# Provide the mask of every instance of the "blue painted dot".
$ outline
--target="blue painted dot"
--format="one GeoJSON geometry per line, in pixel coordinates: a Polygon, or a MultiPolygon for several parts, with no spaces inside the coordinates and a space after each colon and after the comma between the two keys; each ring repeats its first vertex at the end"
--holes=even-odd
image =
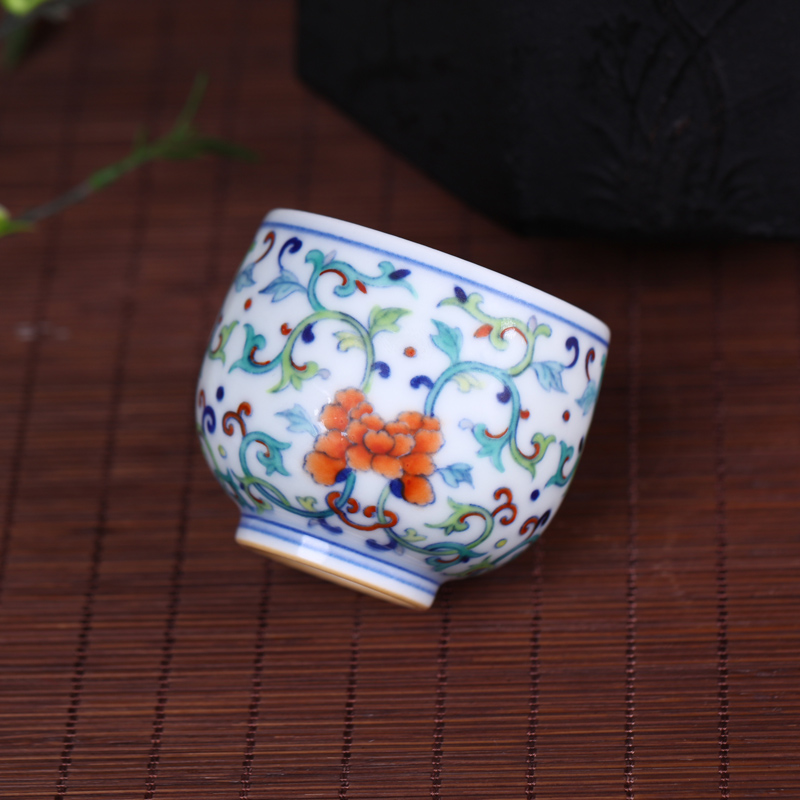
{"type": "Polygon", "coordinates": [[[410,384],[413,389],[418,389],[421,385],[425,385],[429,388],[433,388],[433,382],[429,376],[423,375],[417,375],[410,380],[410,384]]]}
{"type": "Polygon", "coordinates": [[[540,491],[536,488],[531,494],[530,496],[531,500],[537,500],[540,495],[540,491]]]}
{"type": "Polygon", "coordinates": [[[458,300],[463,303],[467,301],[467,296],[463,289],[459,286],[455,286],[454,289],[455,294],[458,300]]]}
{"type": "Polygon", "coordinates": [[[224,397],[224,386],[219,386],[216,392],[216,397],[218,401],[221,401],[224,397]]]}
{"type": "Polygon", "coordinates": [[[336,474],[335,479],[335,483],[339,483],[345,481],[353,471],[350,467],[345,467],[336,474]]]}

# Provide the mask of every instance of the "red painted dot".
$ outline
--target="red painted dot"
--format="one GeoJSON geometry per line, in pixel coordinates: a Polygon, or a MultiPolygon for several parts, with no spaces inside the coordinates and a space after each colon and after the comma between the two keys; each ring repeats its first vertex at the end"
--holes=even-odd
{"type": "Polygon", "coordinates": [[[404,355],[410,358],[416,356],[417,352],[415,348],[411,346],[409,346],[404,349],[404,355]]]}
{"type": "Polygon", "coordinates": [[[523,419],[528,419],[530,416],[530,411],[528,410],[521,410],[520,413],[520,417],[523,419]]]}
{"type": "Polygon", "coordinates": [[[284,322],[281,326],[280,330],[283,335],[288,335],[292,332],[292,328],[288,326],[288,324],[284,322]]]}
{"type": "Polygon", "coordinates": [[[244,309],[247,310],[252,306],[252,300],[253,299],[249,298],[245,301],[244,305],[244,309]]]}
{"type": "Polygon", "coordinates": [[[564,421],[568,421],[570,418],[570,413],[567,409],[563,414],[562,417],[564,421]]]}

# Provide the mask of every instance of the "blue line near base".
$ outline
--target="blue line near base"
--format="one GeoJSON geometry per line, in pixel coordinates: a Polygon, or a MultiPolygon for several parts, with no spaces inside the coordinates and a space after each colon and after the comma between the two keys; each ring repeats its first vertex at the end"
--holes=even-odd
{"type": "Polygon", "coordinates": [[[259,533],[264,533],[292,544],[298,544],[294,538],[282,535],[273,529],[281,528],[299,536],[311,538],[324,543],[329,546],[335,551],[347,551],[368,562],[368,566],[353,559],[348,559],[339,552],[332,554],[336,559],[363,569],[369,569],[375,572],[433,596],[440,587],[440,583],[433,579],[415,572],[399,565],[389,565],[370,555],[362,553],[346,545],[318,537],[307,531],[299,530],[293,527],[271,519],[267,520],[247,515],[241,515],[240,526],[259,533]],[[404,573],[431,584],[435,587],[432,592],[428,587],[419,585],[396,574],[395,570],[404,573]],[[392,571],[388,571],[385,567],[389,567],[392,571]]]}
{"type": "Polygon", "coordinates": [[[528,302],[517,296],[511,295],[496,288],[453,273],[436,266],[389,251],[333,234],[301,226],[285,223],[264,221],[259,228],[270,227],[323,236],[334,241],[362,248],[390,258],[397,259],[426,268],[438,273],[483,289],[517,302],[521,302],[528,307],[567,324],[585,333],[608,348],[609,342],[591,330],[545,308],[528,302]]]}

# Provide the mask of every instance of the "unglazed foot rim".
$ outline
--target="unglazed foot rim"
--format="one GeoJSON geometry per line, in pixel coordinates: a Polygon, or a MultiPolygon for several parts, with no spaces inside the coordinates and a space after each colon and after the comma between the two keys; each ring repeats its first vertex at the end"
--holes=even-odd
{"type": "Polygon", "coordinates": [[[293,568],[357,591],[409,608],[424,610],[430,608],[440,585],[428,578],[361,553],[345,545],[319,538],[273,520],[243,516],[236,533],[236,541],[243,546],[293,568]]]}

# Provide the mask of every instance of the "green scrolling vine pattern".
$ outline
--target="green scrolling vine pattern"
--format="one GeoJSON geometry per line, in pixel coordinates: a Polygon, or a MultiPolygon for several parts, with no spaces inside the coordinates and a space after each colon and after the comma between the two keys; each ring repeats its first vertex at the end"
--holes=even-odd
{"type": "MultiPolygon", "coordinates": [[[[279,304],[295,294],[308,305],[306,314],[295,326],[281,325],[282,340],[275,346],[250,322],[216,320],[206,358],[220,362],[226,372],[270,377],[267,392],[301,391],[308,380],[331,378],[330,369],[312,360],[303,361],[294,354],[299,341],[310,345],[319,334],[318,323],[333,323],[337,351],[361,352],[364,362],[360,384],[339,389],[314,420],[298,402],[277,413],[285,420],[287,436],[279,438],[263,431],[249,430],[250,404],[242,401],[235,409],[226,406],[224,385],[217,387],[215,401],[201,389],[198,395],[198,431],[213,472],[246,514],[263,514],[277,508],[287,511],[335,535],[347,528],[368,534],[367,544],[373,551],[416,552],[438,571],[459,577],[487,570],[513,556],[547,525],[551,510],[518,521],[518,502],[501,480],[493,494],[496,505],[489,508],[464,500],[474,485],[470,463],[438,464],[445,441],[437,408],[444,389],[451,384],[464,393],[483,388],[487,379],[501,387],[495,398],[504,412],[504,430],[490,429],[485,423],[462,419],[457,425],[474,436],[477,457],[489,460],[499,479],[509,463],[526,471],[535,485],[539,466],[557,438],[553,433],[535,432],[527,443],[520,441],[520,424],[529,417],[515,380],[530,369],[544,391],[565,393],[563,371],[575,368],[581,355],[577,338],[569,337],[565,343],[571,362],[535,361],[536,340],[552,336],[551,326],[531,320],[492,316],[483,309],[484,296],[456,285],[436,306],[462,311],[465,322],[456,326],[431,317],[430,341],[450,362],[437,375],[417,374],[409,382],[420,395],[419,405],[387,421],[369,398],[374,381],[390,377],[392,366],[376,357],[375,339],[399,334],[410,308],[374,304],[365,319],[326,306],[317,292],[319,279],[328,274],[336,280],[332,293],[340,299],[397,289],[417,299],[410,269],[398,269],[383,259],[370,274],[315,248],[306,252],[303,261],[311,270],[307,281],[298,277],[299,267],[287,268],[289,258],[299,259],[304,243],[296,235],[285,240],[276,253],[277,275],[259,290],[254,269],[278,248],[278,232],[269,229],[246,259],[234,283],[233,292],[256,291],[279,304]],[[278,476],[291,477],[283,456],[290,447],[301,447],[303,470],[317,485],[329,488],[323,502],[314,496],[289,497],[275,484],[278,476]],[[403,505],[430,506],[444,486],[449,515],[419,528],[399,528],[403,505]],[[508,368],[494,365],[492,353],[507,350],[512,336],[525,342],[521,358],[508,368]],[[383,487],[368,504],[358,498],[359,475],[379,475],[383,487]],[[483,360],[463,356],[465,331],[489,347],[483,360]],[[222,440],[214,449],[210,436],[222,440]]],[[[581,451],[561,440],[558,468],[542,486],[565,486],[571,478],[581,451]]],[[[586,415],[597,397],[599,377],[592,378],[593,348],[583,358],[587,388],[575,402],[586,415]]],[[[541,490],[531,487],[531,499],[538,499],[541,490]]]]}

